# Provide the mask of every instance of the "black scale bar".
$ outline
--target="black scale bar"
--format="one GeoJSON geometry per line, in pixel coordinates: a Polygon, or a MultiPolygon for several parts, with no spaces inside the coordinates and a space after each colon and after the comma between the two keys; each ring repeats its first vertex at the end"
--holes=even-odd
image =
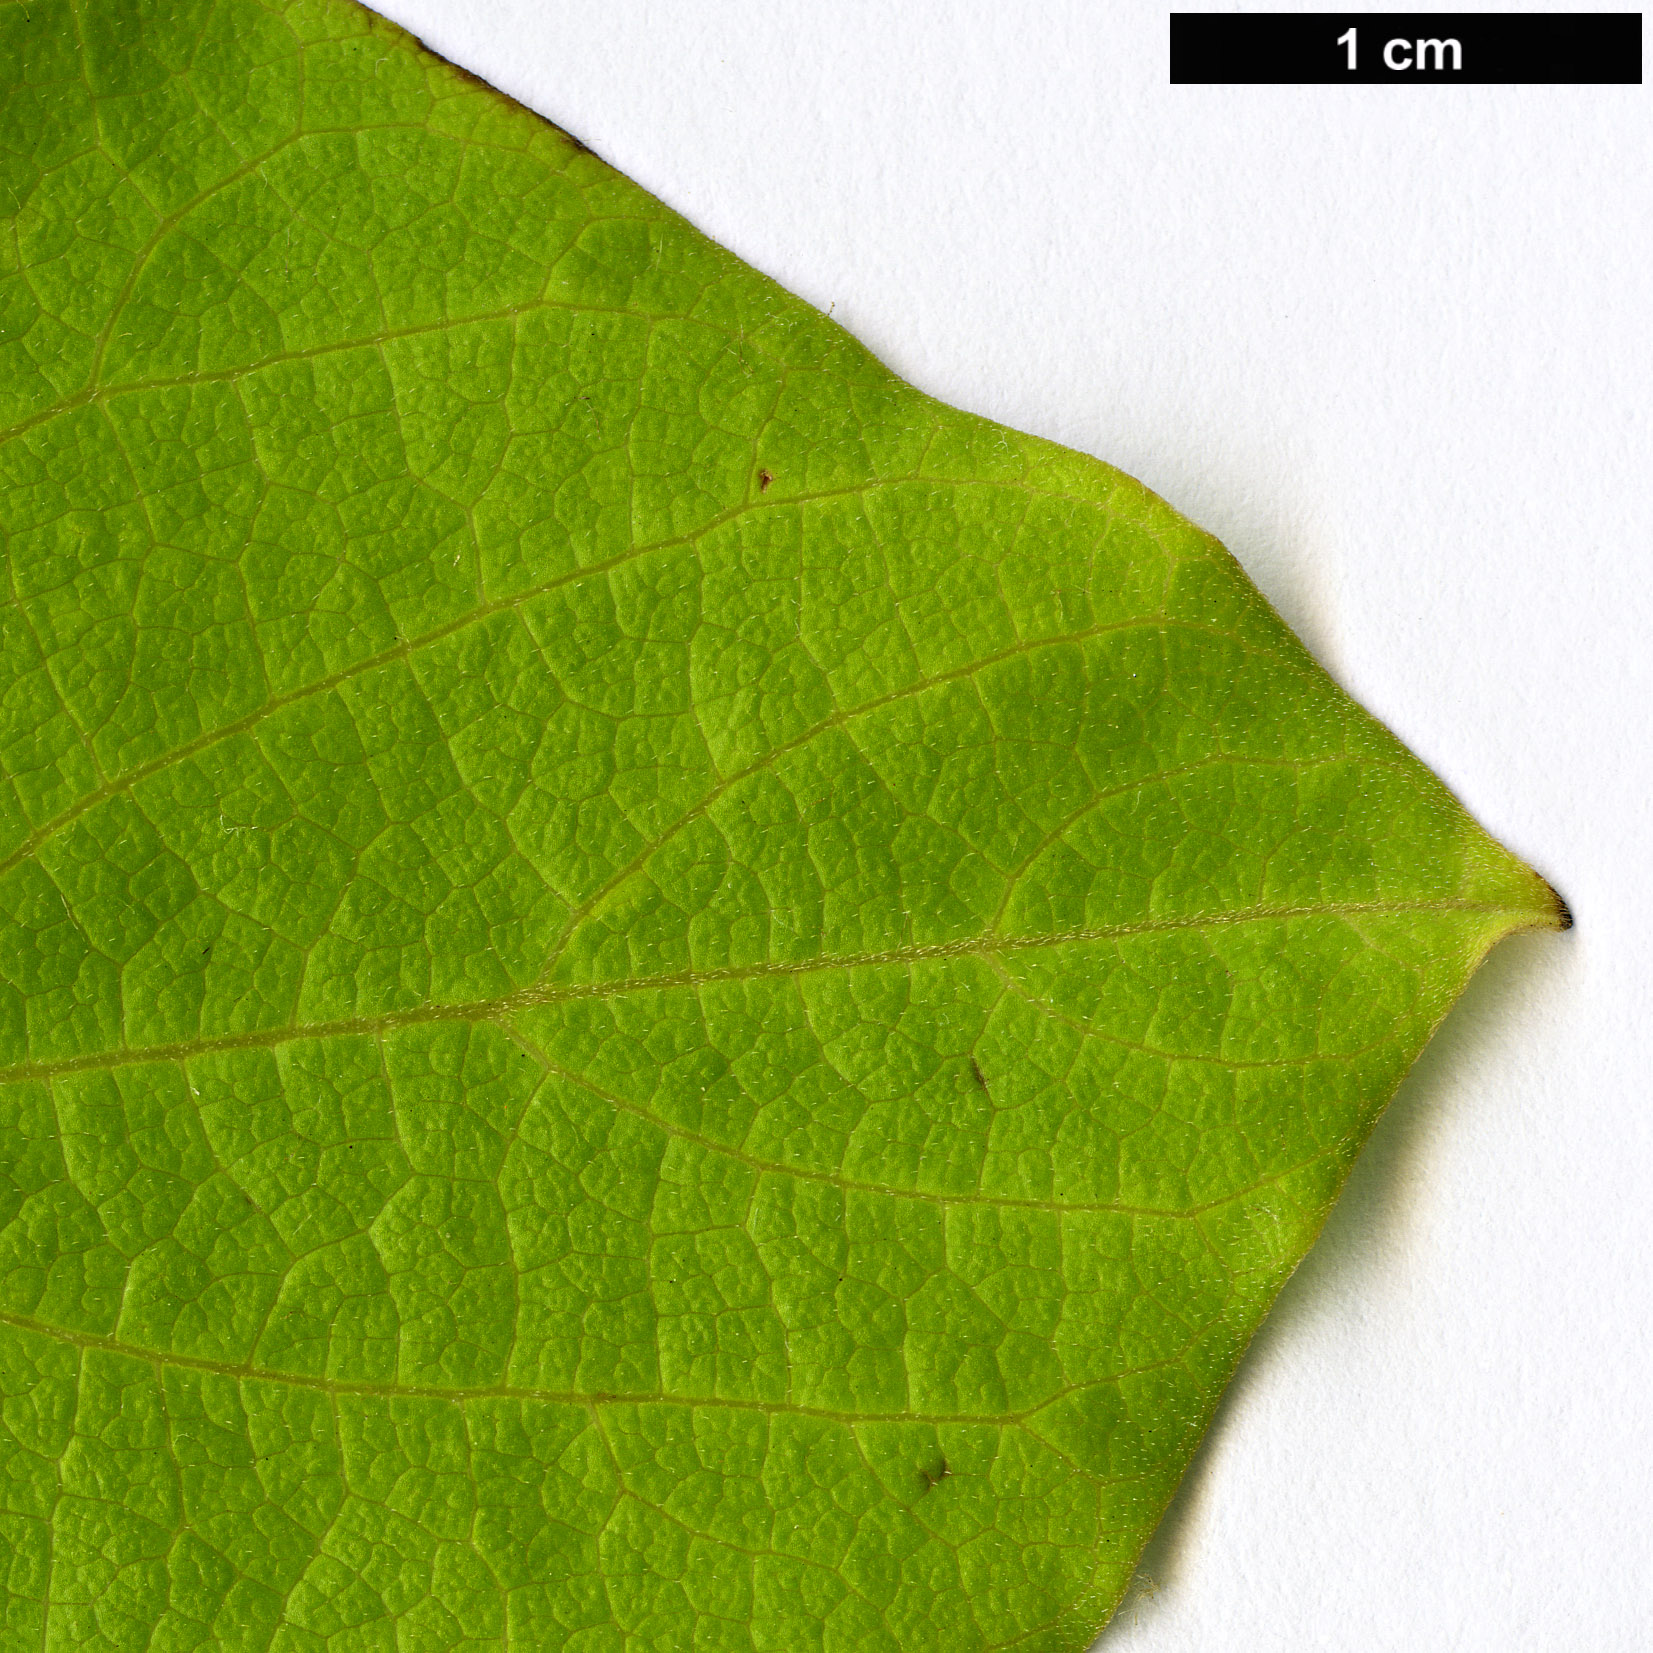
{"type": "Polygon", "coordinates": [[[1173,13],[1170,17],[1170,79],[1173,84],[1277,84],[1392,83],[1641,84],[1641,13],[1311,13],[1283,14],[1173,13]]]}

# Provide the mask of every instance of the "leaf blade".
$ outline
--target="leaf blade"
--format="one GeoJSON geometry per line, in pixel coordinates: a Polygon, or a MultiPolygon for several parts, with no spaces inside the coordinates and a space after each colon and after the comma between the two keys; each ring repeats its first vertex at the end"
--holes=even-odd
{"type": "Polygon", "coordinates": [[[1111,468],[937,406],[559,134],[350,7],[222,10],[7,8],[12,190],[19,203],[0,484],[9,562],[0,1043],[9,1190],[0,1237],[0,1314],[24,1633],[112,1646],[243,1632],[259,1647],[396,1634],[410,1645],[1080,1646],[1108,1614],[1250,1331],[1311,1239],[1376,1113],[1487,947],[1513,927],[1560,922],[1555,898],[1313,664],[1219,546],[1111,468]]]}

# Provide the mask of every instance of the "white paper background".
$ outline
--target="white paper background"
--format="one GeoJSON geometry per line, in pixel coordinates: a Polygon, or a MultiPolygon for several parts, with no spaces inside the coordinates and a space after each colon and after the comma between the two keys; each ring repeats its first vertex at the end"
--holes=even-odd
{"type": "Polygon", "coordinates": [[[1255,1342],[1142,1571],[1148,1574],[1100,1643],[1110,1653],[1187,1650],[1641,1649],[1652,1645],[1653,1519],[1649,1246],[1653,1197],[1653,913],[1648,878],[1653,762],[1653,97],[1647,87],[1170,87],[1160,6],[870,0],[384,0],[380,7],[450,57],[558,121],[732,250],[842,321],[901,375],[945,400],[1108,458],[1223,538],[1328,668],[1446,778],[1488,828],[1553,879],[1579,917],[1571,935],[1516,938],[1495,953],[1381,1122],[1324,1235],[1255,1342]]]}

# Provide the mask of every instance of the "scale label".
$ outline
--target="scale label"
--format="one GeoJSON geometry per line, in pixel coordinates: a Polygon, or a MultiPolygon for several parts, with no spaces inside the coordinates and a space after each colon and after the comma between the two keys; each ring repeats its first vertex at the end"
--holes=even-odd
{"type": "Polygon", "coordinates": [[[1170,79],[1173,84],[1332,84],[1340,82],[1423,84],[1641,84],[1641,13],[1171,13],[1170,18],[1170,79]]]}

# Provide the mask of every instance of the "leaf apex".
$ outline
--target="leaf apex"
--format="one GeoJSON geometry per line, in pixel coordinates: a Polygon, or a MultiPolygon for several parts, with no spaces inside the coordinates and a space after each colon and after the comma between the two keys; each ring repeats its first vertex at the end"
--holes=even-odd
{"type": "Polygon", "coordinates": [[[1559,932],[1564,932],[1573,928],[1575,921],[1570,906],[1557,890],[1546,880],[1539,876],[1538,880],[1548,898],[1550,909],[1547,922],[1543,927],[1559,932]]]}

